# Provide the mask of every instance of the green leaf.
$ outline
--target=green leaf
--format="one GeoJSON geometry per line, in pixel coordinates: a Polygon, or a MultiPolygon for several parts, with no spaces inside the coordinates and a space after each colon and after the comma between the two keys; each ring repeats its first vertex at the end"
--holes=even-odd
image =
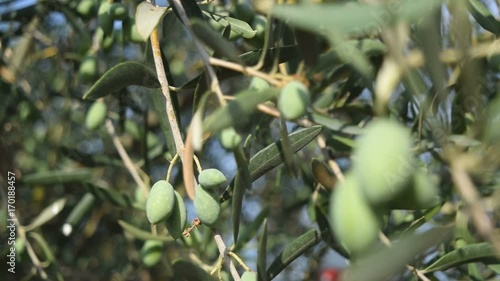
{"type": "Polygon", "coordinates": [[[63,171],[47,171],[30,174],[26,175],[21,178],[21,182],[28,185],[48,185],[61,184],[75,182],[80,182],[85,181],[92,177],[92,169],[81,168],[80,169],[63,171]]]}
{"type": "Polygon", "coordinates": [[[137,30],[141,37],[145,40],[147,40],[153,31],[167,12],[167,7],[160,7],[154,6],[150,3],[144,1],[137,6],[135,17],[136,21],[137,30]]]}
{"type": "Polygon", "coordinates": [[[336,32],[331,32],[328,37],[329,41],[335,49],[341,61],[347,63],[363,77],[367,83],[371,82],[374,78],[374,69],[367,58],[363,53],[363,52],[353,45],[347,40],[340,33],[336,32]]]}
{"type": "Polygon", "coordinates": [[[64,207],[66,202],[66,198],[62,198],[57,200],[53,203],[40,212],[32,221],[30,224],[25,227],[25,231],[28,232],[40,226],[41,226],[47,222],[52,219],[60,213],[64,207]]]}
{"type": "Polygon", "coordinates": [[[321,241],[320,233],[315,230],[311,230],[297,238],[285,247],[285,248],[275,259],[270,266],[267,271],[267,280],[271,280],[277,276],[280,272],[298,257],[302,254],[307,250],[321,241]]]}
{"type": "Polygon", "coordinates": [[[479,24],[480,26],[496,35],[500,35],[500,23],[491,12],[481,1],[477,0],[467,0],[467,7],[469,11],[474,18],[479,24]]]}
{"type": "Polygon", "coordinates": [[[383,248],[365,257],[358,260],[347,269],[344,276],[346,280],[359,281],[366,280],[366,276],[370,276],[371,281],[387,280],[405,268],[407,263],[411,263],[416,256],[424,252],[429,248],[437,245],[449,237],[452,229],[444,227],[432,229],[426,232],[418,234],[413,233],[407,236],[403,237],[398,241],[393,243],[391,248],[383,248]],[[391,261],[389,264],[387,261],[391,261]]]}
{"type": "Polygon", "coordinates": [[[267,219],[264,219],[263,224],[263,229],[259,240],[259,244],[257,260],[257,267],[258,281],[265,281],[266,279],[267,256],[267,219]]]}
{"type": "Polygon", "coordinates": [[[266,207],[262,209],[255,219],[249,224],[244,224],[242,228],[241,233],[236,244],[234,248],[234,252],[240,249],[253,238],[262,224],[269,214],[270,209],[268,205],[266,207]]]}
{"type": "MultiPolygon", "coordinates": [[[[203,20],[203,15],[201,10],[196,1],[197,0],[179,0],[179,4],[181,4],[185,12],[188,19],[191,19],[196,18],[202,20],[203,20]]],[[[174,1],[169,2],[174,12],[179,19],[180,21],[184,23],[179,14],[178,11],[178,7],[176,1],[177,0],[172,0],[174,1]]]]}
{"type": "Polygon", "coordinates": [[[433,9],[440,7],[442,1],[438,0],[428,0],[416,1],[406,0],[397,3],[372,5],[351,2],[347,4],[314,4],[292,5],[275,5],[270,13],[275,17],[285,21],[292,26],[318,33],[327,37],[331,35],[331,31],[335,31],[354,36],[366,35],[394,22],[396,18],[404,19],[410,23],[419,20],[433,9]]]}
{"type": "Polygon", "coordinates": [[[118,220],[118,224],[127,232],[129,233],[137,239],[145,241],[150,240],[155,240],[167,242],[174,241],[174,239],[170,236],[163,236],[153,235],[151,232],[140,229],[122,220],[118,220]]]}
{"type": "MultiPolygon", "coordinates": [[[[283,63],[295,59],[299,56],[299,53],[297,45],[288,45],[290,46],[275,47],[267,49],[265,58],[264,59],[263,67],[266,68],[270,67],[273,65],[275,57],[279,55],[278,59],[278,63],[283,63]]],[[[243,54],[240,57],[243,62],[245,66],[252,66],[257,64],[261,55],[262,55],[263,49],[258,49],[256,50],[250,51],[243,54]]]]}
{"type": "Polygon", "coordinates": [[[177,276],[181,277],[187,281],[201,281],[199,280],[208,281],[215,281],[216,279],[212,276],[207,273],[207,272],[197,265],[190,261],[185,260],[181,259],[178,259],[173,262],[173,269],[177,276]]]}
{"type": "MultiPolygon", "coordinates": [[[[163,117],[168,116],[166,112],[166,100],[160,90],[157,90],[149,95],[149,102],[158,117],[161,129],[166,141],[167,147],[169,152],[174,156],[177,152],[173,135],[168,119],[163,117]]],[[[177,118],[178,122],[181,119],[177,118]]]]}
{"type": "Polygon", "coordinates": [[[215,31],[203,21],[196,19],[191,19],[191,26],[195,35],[221,57],[226,57],[231,60],[236,62],[240,62],[239,55],[239,51],[228,41],[215,31]]]}
{"type": "Polygon", "coordinates": [[[128,61],[119,64],[108,70],[91,88],[82,98],[85,99],[94,100],[103,97],[123,88],[128,86],[135,85],[150,88],[159,88],[160,85],[156,77],[156,73],[144,65],[137,62],[128,61]]]}
{"type": "Polygon", "coordinates": [[[247,23],[238,19],[227,16],[223,16],[218,14],[206,11],[202,11],[208,19],[214,21],[222,26],[222,28],[231,27],[231,33],[234,33],[244,38],[248,39],[252,38],[256,35],[257,31],[253,30],[251,26],[247,23]]]}
{"type": "Polygon", "coordinates": [[[447,253],[425,269],[420,272],[425,273],[429,273],[437,271],[444,271],[451,268],[464,264],[476,262],[481,262],[487,264],[496,264],[500,262],[496,255],[494,247],[490,243],[482,242],[483,243],[470,244],[460,248],[447,253]]]}
{"type": "Polygon", "coordinates": [[[90,211],[94,204],[95,200],[94,195],[90,193],[86,193],[72,210],[68,216],[63,227],[63,234],[67,236],[72,232],[73,227],[78,225],[81,221],[84,216],[90,211]]]}
{"type": "Polygon", "coordinates": [[[363,129],[357,126],[353,125],[348,125],[337,119],[317,113],[312,113],[311,115],[312,119],[315,123],[323,125],[334,132],[339,133],[349,134],[353,135],[357,135],[362,133],[363,129]]]}
{"type": "MultiPolygon", "coordinates": [[[[387,46],[379,40],[371,39],[363,39],[359,40],[347,40],[343,41],[341,46],[349,50],[353,48],[357,49],[367,57],[380,56],[384,55],[387,51],[387,46]]],[[[332,68],[332,65],[339,64],[341,59],[346,59],[344,55],[342,58],[337,49],[338,48],[334,48],[320,55],[318,62],[314,67],[315,72],[320,72],[325,71],[332,68]]]]}
{"type": "Polygon", "coordinates": [[[234,153],[236,161],[238,167],[238,171],[235,178],[234,191],[232,202],[233,233],[234,243],[237,243],[239,231],[241,214],[242,205],[243,201],[243,197],[246,190],[251,188],[251,184],[252,182],[248,165],[248,160],[246,159],[242,148],[240,145],[234,153]]]}
{"type": "MultiPolygon", "coordinates": [[[[249,169],[251,176],[252,182],[283,162],[282,151],[282,145],[281,140],[267,146],[252,157],[249,162],[249,169]]],[[[295,152],[298,151],[310,142],[321,132],[322,126],[317,125],[312,127],[299,130],[290,134],[289,137],[291,150],[295,152]]],[[[232,197],[233,183],[226,188],[219,201],[222,203],[232,197]]]]}
{"type": "Polygon", "coordinates": [[[245,90],[236,95],[236,99],[232,100],[225,106],[218,109],[208,117],[204,123],[205,132],[211,132],[215,134],[228,127],[241,125],[249,121],[250,115],[255,111],[258,104],[268,101],[276,97],[280,90],[276,88],[269,88],[259,92],[255,90],[245,90]]]}
{"type": "Polygon", "coordinates": [[[98,199],[102,201],[107,202],[119,207],[128,208],[134,207],[132,199],[127,195],[115,190],[108,188],[101,187],[89,182],[85,184],[86,189],[91,193],[98,199]]]}

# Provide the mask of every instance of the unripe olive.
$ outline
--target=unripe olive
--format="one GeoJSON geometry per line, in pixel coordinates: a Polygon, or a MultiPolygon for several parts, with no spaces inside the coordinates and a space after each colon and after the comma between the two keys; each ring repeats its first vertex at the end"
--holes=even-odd
{"type": "Polygon", "coordinates": [[[97,101],[92,104],[87,113],[85,121],[85,124],[88,129],[91,130],[97,129],[99,127],[104,123],[107,113],[107,107],[105,103],[100,101],[97,101]]]}
{"type": "Polygon", "coordinates": [[[357,255],[362,253],[371,248],[376,241],[380,230],[382,218],[378,212],[369,205],[362,193],[360,183],[354,174],[348,174],[343,182],[339,183],[335,188],[330,201],[330,216],[332,224],[332,229],[336,237],[343,247],[353,255],[357,255]]]}
{"type": "Polygon", "coordinates": [[[98,72],[98,66],[96,57],[92,55],[89,55],[84,58],[80,64],[79,69],[79,75],[83,83],[88,83],[92,82],[96,79],[98,72]]]}
{"type": "Polygon", "coordinates": [[[134,194],[134,198],[136,203],[140,206],[142,207],[140,208],[145,208],[147,200],[145,195],[142,189],[138,187],[136,187],[134,194]]]}
{"type": "Polygon", "coordinates": [[[257,281],[257,274],[254,272],[245,271],[242,275],[240,280],[243,281],[257,281]]]}
{"type": "Polygon", "coordinates": [[[104,36],[102,43],[102,46],[105,51],[109,51],[113,46],[115,41],[115,36],[112,34],[108,34],[110,35],[104,36]]]}
{"type": "Polygon", "coordinates": [[[406,184],[409,185],[388,204],[391,209],[400,209],[415,210],[431,208],[441,203],[441,200],[439,196],[439,191],[435,183],[429,175],[424,170],[419,170],[412,175],[411,180],[406,184]]]}
{"type": "Polygon", "coordinates": [[[143,246],[141,250],[141,255],[143,264],[147,267],[151,267],[157,264],[161,259],[163,248],[163,243],[162,241],[154,240],[147,240],[143,246]]]}
{"type": "Polygon", "coordinates": [[[94,11],[95,5],[95,1],[93,0],[81,0],[76,7],[76,12],[82,16],[85,17],[89,17],[92,13],[94,11]]]}
{"type": "Polygon", "coordinates": [[[175,197],[175,203],[174,208],[172,213],[165,222],[167,230],[174,239],[180,238],[183,232],[186,225],[187,217],[187,212],[184,201],[181,195],[176,191],[174,191],[175,197]]]}
{"type": "Polygon", "coordinates": [[[305,115],[308,103],[310,99],[310,95],[309,91],[305,85],[300,82],[296,81],[292,81],[285,85],[281,91],[280,96],[278,103],[279,110],[284,118],[289,120],[293,120],[301,117],[305,115]]]}
{"type": "Polygon", "coordinates": [[[228,127],[230,128],[223,129],[219,135],[219,140],[222,147],[228,150],[232,150],[238,147],[242,140],[241,136],[235,131],[233,127],[228,127]]]}
{"type": "Polygon", "coordinates": [[[254,11],[250,5],[244,1],[240,1],[235,7],[235,12],[236,18],[237,18],[250,24],[251,24],[255,16],[255,12],[254,11]]]}
{"type": "Polygon", "coordinates": [[[388,202],[394,198],[407,187],[406,183],[411,177],[415,169],[414,159],[411,151],[412,143],[409,130],[405,127],[394,121],[384,119],[374,121],[365,128],[365,133],[360,137],[353,155],[354,174],[360,181],[363,193],[371,204],[377,205],[381,205],[388,202]]]}
{"type": "Polygon", "coordinates": [[[142,43],[146,41],[139,33],[137,29],[137,24],[136,26],[135,18],[130,17],[123,21],[123,29],[124,35],[126,40],[137,43],[142,43]]]}
{"type": "Polygon", "coordinates": [[[201,186],[207,190],[212,189],[214,189],[220,187],[224,184],[226,183],[227,179],[222,172],[217,169],[216,169],[210,168],[212,169],[208,169],[202,170],[198,177],[198,181],[201,186]]]}
{"type": "Polygon", "coordinates": [[[251,89],[258,90],[256,91],[261,91],[270,87],[269,83],[265,80],[259,77],[253,77],[250,82],[249,87],[251,89]]]}
{"type": "Polygon", "coordinates": [[[113,3],[110,8],[110,13],[114,20],[121,20],[125,19],[128,15],[127,7],[124,4],[120,3],[113,3]]]}
{"type": "Polygon", "coordinates": [[[111,15],[111,3],[107,1],[102,1],[99,7],[98,12],[98,19],[99,25],[104,33],[104,35],[109,35],[112,33],[113,27],[113,19],[111,15]]]}
{"type": "Polygon", "coordinates": [[[171,184],[164,180],[160,180],[154,184],[150,191],[149,196],[146,203],[146,214],[148,219],[151,224],[156,224],[161,221],[169,217],[172,213],[174,208],[175,202],[175,197],[174,190],[171,184]]]}
{"type": "Polygon", "coordinates": [[[195,190],[194,206],[197,214],[202,223],[212,228],[216,223],[219,217],[221,209],[219,201],[210,194],[203,188],[199,184],[195,190]]]}

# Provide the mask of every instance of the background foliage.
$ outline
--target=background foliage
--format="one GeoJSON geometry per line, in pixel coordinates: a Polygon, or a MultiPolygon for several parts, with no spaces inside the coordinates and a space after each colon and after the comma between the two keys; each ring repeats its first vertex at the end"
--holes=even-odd
{"type": "MultiPolygon", "coordinates": [[[[159,0],[156,7],[136,1],[2,0],[0,4],[1,61],[0,139],[2,202],[0,226],[2,241],[6,241],[7,197],[7,172],[16,174],[17,259],[16,274],[6,280],[182,280],[237,279],[245,272],[258,272],[259,280],[317,280],[329,267],[343,272],[343,280],[497,280],[500,275],[500,235],[499,110],[500,30],[498,1],[463,0],[277,1],[177,1],[183,8],[159,0]],[[380,207],[384,211],[382,232],[370,249],[351,257],[332,232],[331,197],[351,168],[352,153],[359,148],[357,140],[376,119],[390,119],[412,130],[412,152],[439,189],[439,204],[426,209],[380,207]],[[152,228],[144,212],[145,197],[151,185],[167,176],[188,207],[188,228],[197,216],[190,194],[192,161],[172,161],[177,152],[184,158],[193,147],[202,167],[220,169],[230,181],[216,192],[223,210],[214,229],[203,225],[192,228],[189,234],[174,241],[162,223],[152,228]],[[305,84],[307,94],[294,101],[282,88],[292,80],[305,84]],[[307,107],[306,114],[286,120],[279,115],[292,107],[307,107]],[[170,91],[159,87],[163,81],[154,62],[162,58],[170,91]],[[158,30],[160,53],[153,54],[149,37],[158,30]],[[173,116],[164,109],[166,96],[170,97],[179,130],[172,125],[173,116]],[[231,135],[242,142],[225,144],[221,131],[231,135]],[[186,145],[187,154],[178,151],[177,131],[186,145]],[[97,115],[89,116],[94,104],[105,105],[97,115]],[[229,274],[229,261],[239,272],[229,274]],[[131,162],[119,151],[122,145],[131,162]],[[220,260],[220,245],[227,247],[220,260]],[[181,19],[184,9],[190,21],[181,19]]],[[[372,144],[375,150],[391,140],[389,135],[372,144]]],[[[1,245],[1,264],[6,264],[8,247],[1,245]]],[[[353,216],[353,235],[361,229],[353,216]]],[[[384,165],[383,156],[370,165],[384,165]]]]}

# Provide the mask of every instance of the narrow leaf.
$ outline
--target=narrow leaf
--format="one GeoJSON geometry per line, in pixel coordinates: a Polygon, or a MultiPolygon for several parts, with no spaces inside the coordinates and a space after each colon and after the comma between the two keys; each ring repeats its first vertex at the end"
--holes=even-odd
{"type": "MultiPolygon", "coordinates": [[[[271,144],[253,156],[249,162],[249,169],[252,181],[254,181],[263,175],[283,162],[282,149],[281,150],[282,145],[281,140],[272,144],[271,144]]],[[[309,128],[304,129],[294,132],[289,135],[291,150],[296,153],[298,151],[314,139],[322,131],[322,126],[317,125],[309,128]]],[[[232,195],[234,184],[230,184],[226,189],[220,199],[221,203],[227,201],[232,195]]]]}
{"type": "Polygon", "coordinates": [[[477,0],[467,0],[467,7],[469,11],[474,18],[479,24],[480,26],[496,35],[500,35],[500,22],[494,17],[492,13],[481,1],[477,0]]]}
{"type": "Polygon", "coordinates": [[[267,219],[264,219],[263,225],[263,229],[259,240],[259,244],[257,260],[257,267],[258,281],[263,281],[267,280],[266,276],[267,260],[267,219]]]}
{"type": "Polygon", "coordinates": [[[94,100],[103,97],[123,88],[128,86],[135,85],[150,88],[159,88],[160,85],[156,77],[156,73],[151,70],[147,67],[137,62],[129,61],[119,64],[108,70],[91,88],[83,97],[83,99],[94,100]]]}
{"type": "Polygon", "coordinates": [[[235,180],[234,188],[234,192],[232,200],[232,208],[233,230],[234,243],[237,243],[239,231],[240,223],[241,211],[243,202],[243,198],[245,191],[251,187],[252,182],[248,166],[248,162],[244,155],[241,145],[234,153],[236,161],[238,167],[238,171],[235,180]]]}
{"type": "Polygon", "coordinates": [[[116,206],[127,208],[133,208],[133,200],[127,195],[115,190],[98,186],[92,183],[86,183],[85,186],[87,190],[91,193],[98,199],[105,202],[108,202],[116,206]]]}
{"type": "Polygon", "coordinates": [[[228,41],[204,22],[196,19],[191,19],[191,26],[195,35],[221,57],[226,57],[231,60],[236,62],[240,62],[239,55],[239,51],[228,41]]]}
{"type": "Polygon", "coordinates": [[[423,270],[422,269],[422,273],[429,273],[437,271],[444,271],[451,268],[456,267],[460,265],[475,262],[481,262],[487,264],[498,264],[500,261],[497,257],[494,247],[490,243],[484,242],[482,243],[470,244],[458,249],[452,251],[447,253],[432,264],[423,270]]]}
{"type": "Polygon", "coordinates": [[[137,6],[135,17],[136,21],[137,30],[138,32],[144,40],[147,40],[153,31],[164,16],[167,12],[167,7],[160,7],[154,6],[150,3],[144,1],[137,6]]]}
{"type": "Polygon", "coordinates": [[[432,0],[412,1],[406,0],[396,5],[390,4],[378,4],[378,5],[354,3],[342,4],[322,4],[286,5],[275,5],[270,13],[277,18],[285,21],[292,26],[315,32],[319,34],[327,35],[328,29],[343,33],[350,35],[362,35],[377,31],[382,27],[391,24],[395,18],[400,18],[404,19],[410,23],[419,19],[428,13],[433,9],[440,7],[441,1],[437,0],[432,0]]]}
{"type": "Polygon", "coordinates": [[[362,133],[363,129],[359,127],[354,125],[350,125],[346,124],[339,120],[331,117],[322,115],[317,113],[312,113],[312,120],[316,123],[326,126],[329,129],[337,133],[342,133],[346,134],[357,135],[362,133]]]}
{"type": "Polygon", "coordinates": [[[227,16],[223,16],[218,14],[206,11],[202,11],[208,19],[214,21],[219,24],[220,24],[222,28],[231,27],[231,32],[248,39],[252,38],[256,35],[257,31],[253,30],[251,26],[247,23],[238,19],[227,16]]]}
{"type": "Polygon", "coordinates": [[[68,216],[63,227],[63,234],[67,236],[71,234],[73,227],[78,225],[86,214],[90,211],[93,206],[95,201],[95,196],[90,193],[86,193],[72,210],[68,216]]]}
{"type": "Polygon", "coordinates": [[[315,230],[311,230],[300,236],[290,243],[271,264],[267,271],[267,279],[271,280],[277,276],[280,272],[298,257],[302,254],[307,250],[321,241],[320,233],[315,230]]]}
{"type": "Polygon", "coordinates": [[[167,242],[174,241],[172,237],[170,236],[160,236],[151,234],[151,232],[140,229],[122,220],[118,220],[118,224],[127,232],[129,233],[137,239],[145,241],[150,240],[155,240],[167,242]]]}
{"type": "Polygon", "coordinates": [[[201,281],[199,280],[208,281],[215,281],[216,279],[199,266],[190,261],[185,260],[181,259],[178,259],[173,262],[173,269],[176,274],[182,278],[187,281],[201,281]]]}
{"type": "Polygon", "coordinates": [[[47,207],[36,216],[28,226],[25,227],[26,232],[33,230],[38,227],[41,226],[53,218],[61,212],[64,207],[66,202],[66,198],[62,198],[57,200],[53,203],[47,207]]]}
{"type": "Polygon", "coordinates": [[[451,232],[451,228],[435,228],[424,233],[418,234],[412,234],[402,238],[398,241],[392,244],[391,248],[384,248],[361,259],[349,267],[345,273],[345,280],[359,281],[366,280],[366,276],[370,276],[371,281],[387,280],[396,274],[405,269],[407,263],[411,263],[416,256],[429,248],[437,245],[449,237],[451,232]],[[387,261],[391,261],[389,264],[387,261]]]}
{"type": "Polygon", "coordinates": [[[234,248],[234,252],[240,249],[253,238],[262,224],[269,214],[270,209],[268,205],[266,207],[262,209],[255,219],[249,224],[247,225],[243,225],[241,232],[234,248]]]}
{"type": "Polygon", "coordinates": [[[36,240],[39,245],[41,248],[45,256],[46,260],[41,262],[46,262],[51,263],[55,261],[55,257],[51,248],[48,244],[47,242],[42,235],[36,232],[29,232],[29,236],[35,240],[36,240]]]}
{"type": "Polygon", "coordinates": [[[85,181],[92,178],[92,170],[90,169],[81,168],[76,170],[60,171],[48,171],[31,174],[22,177],[21,181],[25,184],[32,185],[34,184],[39,185],[50,185],[85,181]]]}
{"type": "Polygon", "coordinates": [[[231,126],[239,126],[249,121],[250,116],[256,109],[257,105],[264,102],[272,99],[278,95],[280,89],[274,88],[269,88],[262,91],[248,90],[242,91],[237,95],[235,100],[230,101],[227,105],[218,109],[206,119],[204,124],[205,132],[211,132],[216,135],[221,130],[231,126]]]}
{"type": "Polygon", "coordinates": [[[166,112],[166,100],[160,90],[156,90],[149,95],[149,103],[153,108],[155,112],[158,117],[161,129],[166,141],[167,147],[169,152],[174,156],[177,152],[175,144],[174,139],[168,118],[163,118],[168,116],[166,112]]]}

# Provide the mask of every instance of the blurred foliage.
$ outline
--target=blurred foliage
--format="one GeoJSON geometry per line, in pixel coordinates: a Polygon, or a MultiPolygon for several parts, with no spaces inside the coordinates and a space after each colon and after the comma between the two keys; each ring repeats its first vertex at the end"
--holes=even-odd
{"type": "Polygon", "coordinates": [[[247,271],[251,280],[319,280],[319,271],[331,267],[341,268],[343,280],[496,280],[500,277],[500,112],[500,41],[499,0],[377,0],[285,1],[257,0],[207,1],[181,0],[182,9],[159,0],[157,6],[130,0],[0,0],[0,101],[1,263],[7,264],[9,208],[7,186],[15,186],[16,248],[16,274],[4,273],[11,280],[231,280],[247,271]],[[190,133],[201,168],[217,168],[230,180],[209,190],[211,196],[222,205],[218,221],[208,227],[199,221],[182,175],[182,165],[176,156],[175,131],[165,107],[165,95],[170,95],[182,138],[190,133]],[[146,216],[147,195],[154,182],[167,179],[184,201],[187,211],[186,231],[174,240],[162,222],[152,227],[146,216]],[[397,133],[371,134],[370,124],[386,119],[402,129],[397,133]],[[155,62],[161,57],[171,92],[160,88],[155,62]],[[369,195],[377,182],[389,195],[374,202],[369,195]],[[156,26],[159,37],[159,52],[153,52],[149,38],[156,26]],[[210,55],[211,68],[207,67],[200,45],[210,55]],[[216,76],[226,105],[211,80],[216,76]],[[356,215],[373,212],[374,219],[363,216],[363,225],[356,215]],[[353,186],[347,196],[338,191],[347,186],[353,186]],[[223,261],[219,252],[221,246],[227,247],[223,261]],[[131,162],[124,159],[122,145],[131,162]],[[190,22],[181,20],[184,11],[190,22]],[[228,267],[230,259],[237,272],[228,267]]]}

